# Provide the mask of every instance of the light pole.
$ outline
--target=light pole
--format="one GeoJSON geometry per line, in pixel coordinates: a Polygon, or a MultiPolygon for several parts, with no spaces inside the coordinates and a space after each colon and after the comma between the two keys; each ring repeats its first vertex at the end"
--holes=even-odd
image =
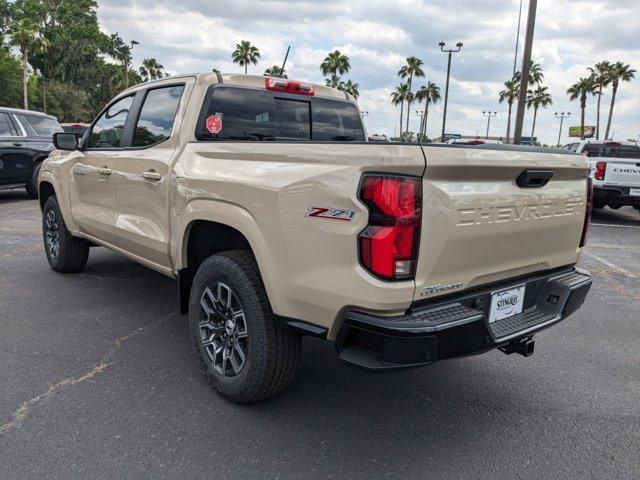
{"type": "Polygon", "coordinates": [[[445,141],[446,118],[447,114],[448,98],[449,94],[450,72],[451,68],[452,54],[460,52],[463,45],[462,41],[456,44],[457,49],[445,49],[445,42],[440,42],[439,44],[441,51],[448,54],[448,61],[447,74],[445,96],[444,108],[443,117],[442,132],[441,141],[445,141]]]}
{"type": "Polygon", "coordinates": [[[526,107],[526,99],[529,83],[529,77],[531,61],[531,57],[533,42],[537,9],[537,0],[529,0],[529,8],[523,55],[523,59],[520,77],[520,86],[514,133],[514,144],[521,144],[521,139],[526,107]]]}
{"type": "Polygon", "coordinates": [[[488,139],[489,137],[490,124],[491,118],[495,118],[497,116],[497,112],[486,111],[483,111],[483,116],[487,117],[487,122],[486,137],[484,138],[488,139]]]}
{"type": "Polygon", "coordinates": [[[561,112],[560,114],[556,112],[555,117],[560,119],[561,120],[560,124],[557,147],[561,147],[561,136],[563,124],[563,122],[565,118],[569,118],[571,114],[570,112],[561,112]]]}
{"type": "Polygon", "coordinates": [[[420,119],[418,132],[416,136],[416,139],[417,143],[420,139],[421,134],[422,136],[423,119],[424,115],[424,111],[418,110],[415,111],[417,117],[420,119]]]}

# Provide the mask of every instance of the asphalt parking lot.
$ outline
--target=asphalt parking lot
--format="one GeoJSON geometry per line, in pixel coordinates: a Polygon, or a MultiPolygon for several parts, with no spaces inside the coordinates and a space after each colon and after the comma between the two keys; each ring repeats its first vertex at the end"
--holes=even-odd
{"type": "Polygon", "coordinates": [[[74,275],[58,275],[48,268],[42,245],[38,204],[18,190],[0,193],[0,478],[214,478],[218,479],[395,478],[543,478],[640,479],[640,213],[630,208],[597,212],[581,264],[594,273],[594,285],[584,307],[570,319],[536,336],[536,354],[532,357],[507,356],[496,351],[481,356],[436,364],[420,370],[373,376],[341,365],[329,343],[305,338],[303,358],[295,382],[285,394],[269,402],[242,408],[220,399],[206,383],[193,357],[185,319],[177,313],[175,282],[102,248],[93,249],[85,272],[74,275]]]}

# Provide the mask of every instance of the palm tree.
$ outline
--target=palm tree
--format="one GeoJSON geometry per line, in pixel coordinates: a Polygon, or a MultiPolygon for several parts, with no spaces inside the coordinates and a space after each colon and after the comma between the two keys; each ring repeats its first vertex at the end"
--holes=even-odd
{"type": "Polygon", "coordinates": [[[513,103],[517,100],[519,93],[519,83],[514,79],[508,81],[504,83],[505,89],[499,92],[499,102],[502,103],[506,101],[508,104],[508,118],[507,127],[506,142],[509,143],[510,141],[511,127],[511,120],[513,103]]]}
{"type": "Polygon", "coordinates": [[[635,76],[636,70],[632,69],[630,65],[619,61],[610,66],[607,74],[612,88],[612,93],[608,119],[605,136],[605,140],[609,138],[609,136],[612,120],[613,113],[617,91],[621,81],[626,82],[630,82],[635,76]]]}
{"type": "Polygon", "coordinates": [[[283,72],[280,66],[276,65],[273,65],[265,70],[264,75],[267,76],[275,75],[278,76],[282,75],[283,72]]]}
{"type": "Polygon", "coordinates": [[[391,94],[391,101],[392,105],[397,106],[398,104],[401,106],[400,113],[400,138],[402,135],[402,130],[404,107],[404,101],[406,100],[409,93],[409,89],[408,84],[400,84],[391,94]]]}
{"type": "Polygon", "coordinates": [[[436,104],[441,99],[440,88],[433,82],[429,81],[426,86],[422,85],[415,95],[415,99],[419,102],[425,101],[425,109],[420,130],[420,134],[423,138],[427,136],[427,125],[429,110],[429,104],[431,103],[436,104]]]}
{"type": "Polygon", "coordinates": [[[126,44],[116,31],[116,34],[111,34],[108,40],[107,51],[109,56],[122,63],[123,73],[123,80],[122,85],[125,90],[129,87],[129,66],[132,59],[131,50],[138,42],[134,40],[130,42],[130,46],[126,44]]]}
{"type": "Polygon", "coordinates": [[[351,69],[350,61],[348,57],[342,54],[338,49],[329,53],[321,64],[320,67],[323,75],[330,75],[330,81],[327,81],[327,85],[335,88],[339,87],[340,79],[338,74],[342,75],[346,73],[351,69]]]}
{"type": "Polygon", "coordinates": [[[589,67],[589,71],[590,71],[598,91],[597,92],[598,97],[597,104],[596,136],[596,140],[599,140],[600,132],[601,102],[604,88],[609,86],[611,80],[609,75],[609,71],[612,66],[610,62],[606,61],[601,61],[594,66],[596,67],[589,67]]]}
{"type": "Polygon", "coordinates": [[[217,68],[212,68],[212,73],[220,74],[222,72],[217,68]]]}
{"type": "Polygon", "coordinates": [[[537,117],[537,113],[539,108],[547,108],[553,104],[552,98],[548,90],[548,87],[539,86],[536,90],[530,91],[529,89],[526,101],[527,103],[527,108],[534,108],[534,114],[532,127],[531,140],[533,142],[537,117]]]}
{"type": "Polygon", "coordinates": [[[355,83],[353,83],[350,79],[346,81],[348,82],[342,82],[338,85],[338,89],[346,92],[353,96],[356,100],[359,96],[359,84],[355,83]]]}
{"type": "Polygon", "coordinates": [[[398,76],[403,79],[409,78],[407,83],[410,95],[406,97],[407,104],[406,132],[409,130],[409,115],[413,96],[411,93],[413,77],[424,77],[425,74],[422,68],[424,64],[422,60],[414,56],[406,58],[406,65],[401,68],[398,73],[398,76]]]}
{"type": "Polygon", "coordinates": [[[589,95],[596,95],[597,89],[592,77],[578,79],[578,82],[571,86],[567,91],[571,101],[578,100],[580,101],[581,115],[581,139],[585,139],[585,134],[584,130],[585,124],[585,113],[587,97],[589,95]]]}
{"type": "MultiPolygon", "coordinates": [[[[529,86],[539,85],[543,82],[544,78],[544,73],[542,72],[542,68],[540,64],[536,62],[531,62],[530,65],[528,82],[529,86]]],[[[517,71],[514,75],[514,80],[519,84],[521,80],[521,72],[517,71]]]]}
{"type": "Polygon", "coordinates": [[[38,26],[30,20],[26,19],[22,19],[11,23],[6,33],[10,36],[10,44],[19,48],[23,65],[23,92],[24,110],[28,109],[28,56],[38,41],[40,32],[38,26]]]}
{"type": "Polygon", "coordinates": [[[143,78],[143,81],[153,80],[165,77],[164,69],[163,65],[159,64],[157,60],[153,58],[147,58],[142,61],[142,65],[139,69],[140,74],[143,78]]]}
{"type": "Polygon", "coordinates": [[[231,56],[234,63],[238,63],[240,66],[244,66],[245,74],[247,74],[247,69],[249,63],[256,65],[260,56],[258,48],[252,45],[251,45],[250,41],[242,40],[236,47],[235,51],[233,52],[231,56]]]}

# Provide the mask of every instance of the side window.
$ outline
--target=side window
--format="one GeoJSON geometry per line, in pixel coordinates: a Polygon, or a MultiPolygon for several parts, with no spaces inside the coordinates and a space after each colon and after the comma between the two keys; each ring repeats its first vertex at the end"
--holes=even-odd
{"type": "Polygon", "coordinates": [[[280,138],[289,139],[300,139],[311,140],[310,108],[310,102],[275,98],[276,130],[276,136],[280,138]]]}
{"type": "Polygon", "coordinates": [[[214,91],[204,117],[198,127],[198,138],[206,140],[226,140],[271,141],[275,140],[274,99],[272,95],[265,91],[235,88],[217,87],[214,91]]]}
{"type": "Polygon", "coordinates": [[[8,115],[4,113],[0,113],[0,136],[17,136],[17,133],[8,115]]]}
{"type": "Polygon", "coordinates": [[[574,143],[570,145],[569,150],[573,152],[577,152],[579,145],[578,143],[574,143]]]}
{"type": "Polygon", "coordinates": [[[109,107],[102,115],[94,125],[89,140],[88,148],[117,148],[121,146],[124,130],[125,123],[133,100],[133,96],[128,96],[118,101],[109,107]]]}
{"type": "Polygon", "coordinates": [[[182,94],[184,90],[184,86],[171,86],[169,87],[157,88],[148,91],[135,128],[132,142],[132,146],[137,147],[148,146],[156,144],[169,138],[171,134],[176,114],[182,94]]]}

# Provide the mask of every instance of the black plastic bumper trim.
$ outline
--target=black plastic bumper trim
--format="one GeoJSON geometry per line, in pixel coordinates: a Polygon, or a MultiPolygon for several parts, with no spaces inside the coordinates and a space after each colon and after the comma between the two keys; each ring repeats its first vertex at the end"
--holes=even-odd
{"type": "Polygon", "coordinates": [[[277,324],[282,328],[300,333],[300,334],[312,336],[320,338],[327,338],[328,329],[317,325],[306,322],[302,320],[291,318],[274,314],[273,317],[277,324]]]}
{"type": "Polygon", "coordinates": [[[488,287],[450,297],[444,303],[437,301],[432,305],[421,303],[419,307],[413,308],[404,316],[386,317],[358,311],[349,311],[336,340],[336,346],[340,358],[346,363],[370,371],[387,371],[426,365],[442,359],[481,353],[496,348],[503,347],[513,341],[525,338],[532,338],[533,334],[562,320],[574,312],[582,305],[592,283],[590,273],[580,269],[566,269],[531,275],[524,280],[520,279],[503,282],[506,286],[526,284],[524,307],[523,313],[489,324],[488,314],[492,292],[496,291],[496,287],[488,287]]]}

